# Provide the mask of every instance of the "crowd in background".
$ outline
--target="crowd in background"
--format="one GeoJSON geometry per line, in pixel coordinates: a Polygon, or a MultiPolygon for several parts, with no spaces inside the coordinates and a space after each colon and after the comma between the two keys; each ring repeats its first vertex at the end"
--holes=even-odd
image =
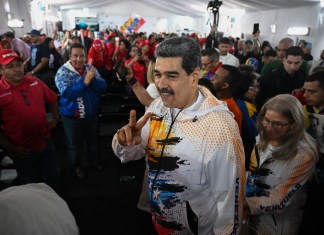
{"type": "MultiPolygon", "coordinates": [[[[127,95],[137,96],[144,105],[149,106],[158,96],[159,92],[155,86],[154,77],[155,52],[160,43],[171,37],[189,37],[197,43],[201,51],[201,64],[199,75],[199,85],[207,88],[218,100],[223,101],[234,116],[243,144],[245,156],[245,169],[248,173],[246,191],[246,201],[244,213],[248,219],[248,228],[258,234],[282,234],[280,228],[297,235],[302,218],[302,208],[306,201],[307,191],[298,192],[299,187],[306,188],[311,181],[316,167],[315,179],[324,182],[324,144],[323,140],[324,106],[324,49],[319,58],[312,58],[310,44],[303,40],[296,42],[289,38],[282,38],[277,45],[271,45],[268,40],[261,41],[259,29],[252,33],[253,38],[246,40],[239,38],[225,37],[217,38],[217,27],[212,26],[209,36],[202,38],[197,33],[179,35],[164,33],[123,33],[117,30],[103,30],[94,33],[88,29],[57,31],[52,35],[43,34],[40,30],[32,30],[22,38],[17,38],[12,31],[1,34],[0,51],[9,49],[17,53],[20,57],[25,74],[39,78],[53,91],[61,96],[60,111],[66,108],[68,100],[74,94],[64,79],[69,76],[73,79],[85,79],[87,85],[95,87],[94,83],[101,84],[92,96],[99,96],[107,86],[114,84],[124,84],[127,95]],[[134,79],[127,81],[125,68],[131,68],[134,79]],[[83,57],[82,66],[78,68],[78,60],[72,60],[73,56],[83,57]],[[68,73],[77,69],[77,78],[68,73]],[[294,222],[290,221],[293,214],[295,217],[294,222]],[[76,54],[71,52],[72,47],[76,54]]],[[[85,174],[81,166],[72,164],[78,177],[84,178],[85,174]]],[[[71,128],[72,124],[68,124],[70,116],[64,120],[66,129],[71,128]]],[[[70,140],[71,149],[75,149],[74,140],[71,133],[70,140]]],[[[149,205],[140,205],[145,211],[149,211],[149,205]]],[[[97,98],[93,98],[94,106],[99,105],[97,98]]],[[[3,64],[0,71],[2,71],[7,64],[3,64]]],[[[97,126],[95,118],[92,127],[97,126]]],[[[80,89],[76,85],[73,89],[80,89]]],[[[0,101],[0,114],[2,107],[0,101]]],[[[92,162],[97,168],[96,162],[92,162]]]]}

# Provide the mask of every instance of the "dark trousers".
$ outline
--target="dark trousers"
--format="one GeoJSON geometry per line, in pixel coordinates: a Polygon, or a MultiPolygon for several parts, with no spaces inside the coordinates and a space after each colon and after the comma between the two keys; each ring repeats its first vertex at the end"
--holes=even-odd
{"type": "Polygon", "coordinates": [[[43,182],[51,186],[55,191],[57,187],[59,174],[59,170],[55,144],[51,138],[47,143],[44,149],[40,152],[31,153],[27,156],[22,158],[20,157],[13,157],[13,159],[18,176],[18,184],[23,184],[43,182]]]}
{"type": "Polygon", "coordinates": [[[62,117],[62,121],[67,139],[68,158],[68,162],[71,168],[73,169],[77,167],[83,167],[94,164],[96,158],[98,154],[97,131],[98,126],[96,117],[91,119],[77,119],[79,120],[71,119],[66,117],[62,117]],[[82,156],[83,158],[83,153],[86,153],[86,160],[88,161],[83,161],[82,156]]]}

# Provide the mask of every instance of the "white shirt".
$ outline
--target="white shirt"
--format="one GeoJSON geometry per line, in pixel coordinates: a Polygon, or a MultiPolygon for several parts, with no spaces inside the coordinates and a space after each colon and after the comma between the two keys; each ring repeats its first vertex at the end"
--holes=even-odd
{"type": "Polygon", "coordinates": [[[220,61],[224,64],[233,66],[238,67],[240,64],[238,58],[237,58],[233,55],[229,53],[225,56],[221,56],[220,54],[220,61]]]}

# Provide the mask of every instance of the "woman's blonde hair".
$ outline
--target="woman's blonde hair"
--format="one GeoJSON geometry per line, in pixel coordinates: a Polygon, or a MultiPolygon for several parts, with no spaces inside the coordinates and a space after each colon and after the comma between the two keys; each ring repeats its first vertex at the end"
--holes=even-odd
{"type": "Polygon", "coordinates": [[[154,71],[155,67],[156,59],[154,56],[150,61],[148,65],[147,72],[147,80],[148,84],[155,83],[154,75],[154,71]]]}
{"type": "Polygon", "coordinates": [[[260,112],[258,116],[257,125],[260,135],[260,139],[257,145],[259,150],[263,151],[266,149],[269,142],[268,136],[262,123],[264,117],[267,110],[274,111],[280,113],[283,117],[287,118],[292,125],[290,130],[280,139],[281,146],[279,150],[273,153],[273,156],[279,158],[291,158],[295,156],[300,141],[305,142],[314,157],[318,157],[316,141],[306,132],[305,124],[306,120],[305,114],[302,106],[298,99],[291,95],[287,94],[281,94],[272,98],[265,103],[260,112]]]}

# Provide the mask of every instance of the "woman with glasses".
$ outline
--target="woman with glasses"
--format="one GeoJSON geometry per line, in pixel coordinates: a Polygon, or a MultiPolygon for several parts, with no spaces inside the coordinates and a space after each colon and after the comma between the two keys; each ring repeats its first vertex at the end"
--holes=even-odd
{"type": "Polygon", "coordinates": [[[287,94],[282,94],[274,97],[267,101],[260,111],[257,122],[259,133],[254,150],[251,155],[251,160],[249,170],[247,174],[246,200],[245,213],[248,219],[245,228],[249,229],[248,234],[265,234],[269,235],[274,234],[285,234],[289,235],[298,234],[302,218],[303,212],[302,208],[306,201],[306,190],[309,182],[313,174],[318,156],[315,140],[306,133],[305,128],[305,118],[303,108],[297,98],[287,94]]]}

